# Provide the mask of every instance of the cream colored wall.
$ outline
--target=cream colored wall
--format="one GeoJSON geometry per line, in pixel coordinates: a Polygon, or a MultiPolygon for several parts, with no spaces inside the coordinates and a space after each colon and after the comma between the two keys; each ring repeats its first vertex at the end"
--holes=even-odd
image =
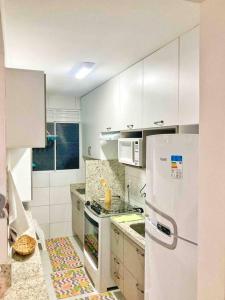
{"type": "Polygon", "coordinates": [[[200,99],[200,190],[199,213],[199,266],[198,289],[198,300],[224,300],[225,294],[225,0],[207,0],[201,4],[201,43],[200,58],[201,62],[200,69],[200,91],[201,95],[200,99]]]}
{"type": "Polygon", "coordinates": [[[4,59],[4,52],[3,39],[2,35],[1,18],[0,20],[0,193],[1,193],[5,195],[6,193],[6,170],[5,166],[6,162],[6,156],[5,137],[5,80],[4,59]]]}

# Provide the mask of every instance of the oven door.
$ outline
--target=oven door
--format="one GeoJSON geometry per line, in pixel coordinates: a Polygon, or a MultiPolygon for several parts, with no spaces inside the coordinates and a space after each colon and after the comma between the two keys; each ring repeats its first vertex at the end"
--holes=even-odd
{"type": "Polygon", "coordinates": [[[84,247],[86,252],[91,259],[95,266],[98,268],[99,254],[99,224],[96,217],[87,209],[85,209],[85,222],[84,241],[84,247]]]}

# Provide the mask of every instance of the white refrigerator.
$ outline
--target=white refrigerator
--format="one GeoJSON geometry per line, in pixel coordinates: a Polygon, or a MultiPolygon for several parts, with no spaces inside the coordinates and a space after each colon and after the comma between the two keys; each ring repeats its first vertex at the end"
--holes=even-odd
{"type": "Polygon", "coordinates": [[[146,158],[147,186],[146,207],[145,230],[146,243],[145,258],[145,300],[196,300],[197,278],[197,216],[198,194],[198,135],[194,134],[172,134],[170,135],[157,135],[147,137],[147,153],[146,158]]]}

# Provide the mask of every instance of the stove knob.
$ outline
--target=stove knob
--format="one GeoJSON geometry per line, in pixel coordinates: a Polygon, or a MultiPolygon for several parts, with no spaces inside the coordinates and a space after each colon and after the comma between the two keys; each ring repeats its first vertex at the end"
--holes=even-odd
{"type": "Polygon", "coordinates": [[[90,201],[86,201],[85,205],[86,203],[86,206],[90,206],[90,201]]]}

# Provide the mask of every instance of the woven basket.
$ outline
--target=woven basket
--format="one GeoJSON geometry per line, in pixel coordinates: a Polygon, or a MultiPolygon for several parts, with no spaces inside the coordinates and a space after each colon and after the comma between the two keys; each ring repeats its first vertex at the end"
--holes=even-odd
{"type": "Polygon", "coordinates": [[[19,237],[17,241],[14,243],[12,247],[16,253],[17,253],[24,256],[27,255],[32,254],[34,252],[36,244],[36,240],[33,238],[27,235],[22,235],[24,236],[19,237]]]}

